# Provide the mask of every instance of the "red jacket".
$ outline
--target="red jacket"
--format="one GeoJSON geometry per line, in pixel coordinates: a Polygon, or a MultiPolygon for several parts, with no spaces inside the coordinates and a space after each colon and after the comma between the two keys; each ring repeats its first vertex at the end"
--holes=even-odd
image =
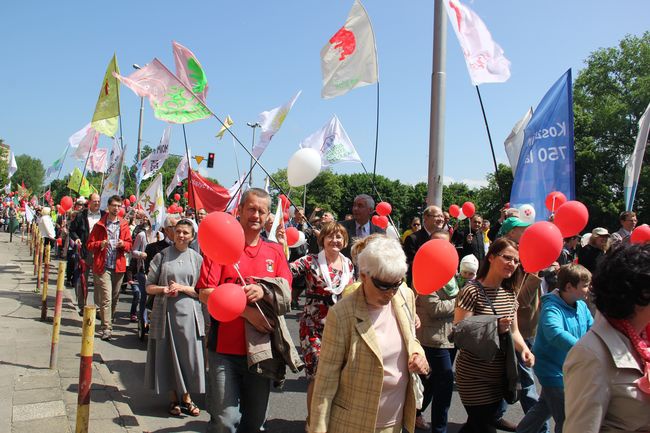
{"type": "MultiPolygon", "coordinates": [[[[97,274],[102,274],[105,270],[105,264],[107,248],[103,249],[101,247],[102,241],[109,239],[106,226],[106,222],[108,214],[105,214],[94,226],[88,238],[86,245],[87,249],[93,253],[93,272],[97,274]]],[[[124,253],[130,251],[132,246],[132,239],[129,225],[125,220],[118,217],[120,224],[120,234],[119,239],[123,241],[124,245],[124,249],[118,249],[116,258],[115,269],[115,273],[122,273],[126,272],[126,261],[124,253]]]]}

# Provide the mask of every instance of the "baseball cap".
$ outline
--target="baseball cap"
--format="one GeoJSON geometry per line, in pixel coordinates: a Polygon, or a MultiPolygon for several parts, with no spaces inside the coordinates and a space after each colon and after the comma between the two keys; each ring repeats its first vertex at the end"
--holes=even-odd
{"type": "Polygon", "coordinates": [[[610,235],[607,229],[606,228],[598,227],[596,228],[594,228],[591,233],[593,237],[594,236],[608,236],[610,235]]]}
{"type": "Polygon", "coordinates": [[[523,221],[517,217],[509,217],[503,222],[498,234],[499,238],[500,237],[505,235],[515,228],[518,227],[528,227],[532,223],[523,221]]]}

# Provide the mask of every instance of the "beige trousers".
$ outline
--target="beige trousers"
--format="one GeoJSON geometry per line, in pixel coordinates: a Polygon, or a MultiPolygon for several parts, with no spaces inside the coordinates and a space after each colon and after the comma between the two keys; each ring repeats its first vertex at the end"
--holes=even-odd
{"type": "Polygon", "coordinates": [[[102,331],[112,331],[112,320],[116,309],[124,273],[116,273],[115,271],[106,269],[104,273],[100,274],[93,273],[94,279],[94,290],[96,303],[99,310],[102,331]]]}
{"type": "Polygon", "coordinates": [[[383,428],[379,428],[375,429],[375,433],[400,433],[402,432],[402,428],[401,424],[396,424],[396,425],[383,428]]]}

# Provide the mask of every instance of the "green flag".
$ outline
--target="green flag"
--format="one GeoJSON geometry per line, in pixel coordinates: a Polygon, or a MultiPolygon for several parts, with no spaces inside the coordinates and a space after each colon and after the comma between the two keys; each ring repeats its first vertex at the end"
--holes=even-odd
{"type": "Polygon", "coordinates": [[[79,168],[75,167],[70,177],[67,187],[72,190],[76,192],[81,196],[87,197],[93,192],[89,183],[87,179],[83,177],[82,173],[79,168]]]}
{"type": "Polygon", "coordinates": [[[113,75],[114,72],[119,74],[119,69],[117,64],[116,55],[114,54],[107,67],[100,91],[91,125],[97,131],[108,136],[114,136],[117,131],[118,125],[118,117],[120,113],[119,102],[119,82],[113,75]]]}

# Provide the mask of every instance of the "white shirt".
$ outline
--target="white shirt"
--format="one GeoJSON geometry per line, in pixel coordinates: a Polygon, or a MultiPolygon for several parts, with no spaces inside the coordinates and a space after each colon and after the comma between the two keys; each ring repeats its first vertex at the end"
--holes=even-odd
{"type": "Polygon", "coordinates": [[[99,220],[101,217],[101,212],[98,210],[97,212],[93,213],[89,210],[88,211],[88,217],[89,233],[91,232],[94,226],[99,220]]]}

